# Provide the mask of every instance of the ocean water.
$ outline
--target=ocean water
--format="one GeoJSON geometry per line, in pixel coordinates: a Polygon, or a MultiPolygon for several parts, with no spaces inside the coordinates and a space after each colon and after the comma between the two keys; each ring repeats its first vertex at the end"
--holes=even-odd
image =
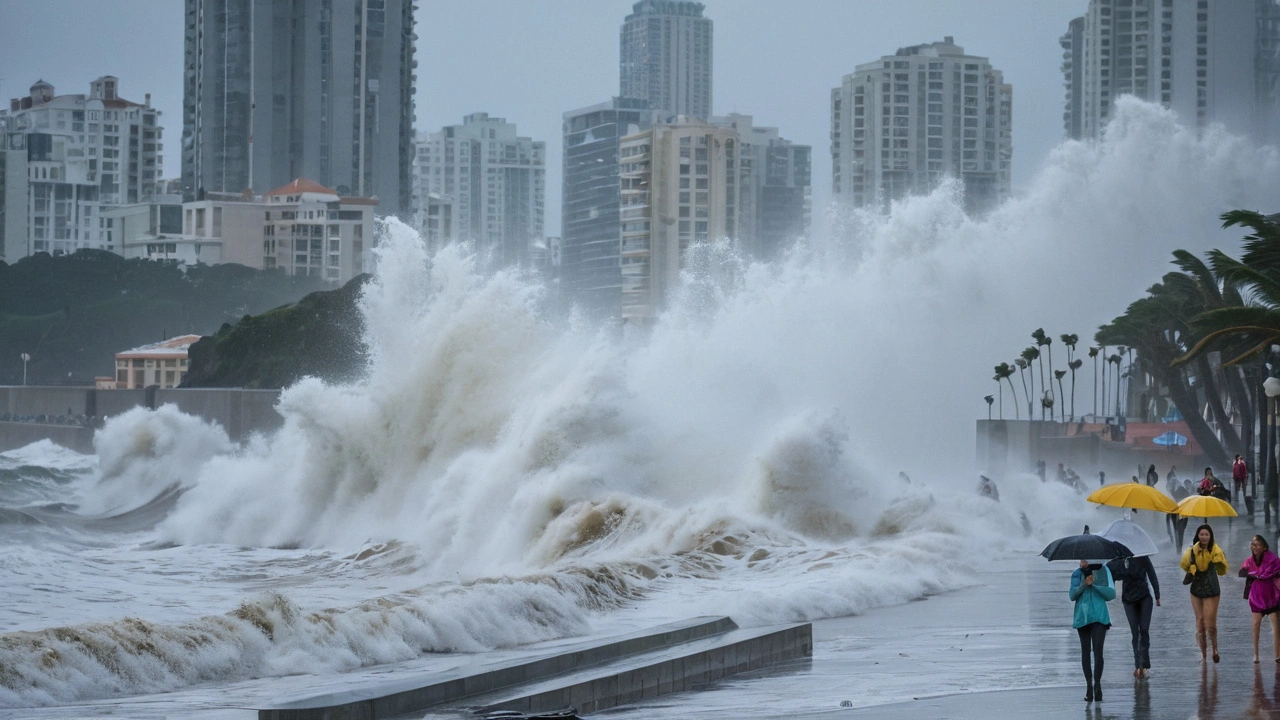
{"type": "MultiPolygon", "coordinates": [[[[700,614],[727,614],[744,626],[849,616],[981,583],[973,556],[997,557],[1034,549],[1094,518],[1069,488],[1004,477],[998,503],[976,496],[972,421],[985,415],[992,365],[1014,358],[1037,327],[1089,337],[1167,271],[1171,250],[1238,249],[1239,233],[1220,230],[1219,213],[1236,208],[1275,210],[1280,158],[1219,131],[1191,132],[1158,107],[1123,98],[1104,143],[1064,143],[1023,193],[981,219],[964,216],[955,186],[900,203],[888,217],[857,213],[836,218],[834,232],[799,244],[776,264],[751,264],[720,244],[697,250],[678,298],[649,332],[635,333],[547,315],[544,286],[519,272],[484,273],[482,260],[457,247],[429,257],[419,237],[393,220],[383,229],[377,275],[361,299],[372,363],[364,381],[343,387],[305,379],[281,395],[282,430],[239,446],[217,428],[168,407],[119,415],[98,432],[92,457],[42,443],[0,456],[0,707],[21,715],[143,695],[155,716],[180,714],[190,704],[247,703],[304,675],[310,688],[349,682],[350,673],[577,636],[613,633],[700,614]]],[[[1076,412],[1090,410],[1085,367],[1076,412]]]]}

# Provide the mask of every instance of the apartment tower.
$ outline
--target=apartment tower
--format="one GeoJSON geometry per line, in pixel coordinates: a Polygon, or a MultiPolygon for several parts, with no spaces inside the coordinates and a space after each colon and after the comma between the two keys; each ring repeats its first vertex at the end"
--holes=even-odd
{"type": "Polygon", "coordinates": [[[379,198],[379,214],[406,214],[410,209],[414,73],[414,6],[412,0],[327,0],[276,2],[269,0],[186,0],[182,164],[182,189],[185,201],[197,199],[210,192],[239,192],[251,188],[257,195],[305,176],[344,195],[379,198]]]}

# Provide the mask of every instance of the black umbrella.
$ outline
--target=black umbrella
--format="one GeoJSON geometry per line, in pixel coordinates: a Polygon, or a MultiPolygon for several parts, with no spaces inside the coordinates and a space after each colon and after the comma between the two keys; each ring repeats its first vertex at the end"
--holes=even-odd
{"type": "Polygon", "coordinates": [[[1057,539],[1048,544],[1041,554],[1050,561],[1061,560],[1107,560],[1122,557],[1130,557],[1133,553],[1124,545],[1100,536],[1091,534],[1086,531],[1084,534],[1069,536],[1057,539]]]}

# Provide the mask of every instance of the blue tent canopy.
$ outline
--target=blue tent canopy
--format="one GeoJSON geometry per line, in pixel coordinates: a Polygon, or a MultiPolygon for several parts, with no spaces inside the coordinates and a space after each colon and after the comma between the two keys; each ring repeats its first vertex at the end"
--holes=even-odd
{"type": "Polygon", "coordinates": [[[1161,422],[1168,423],[1182,421],[1183,417],[1176,407],[1171,405],[1167,414],[1161,418],[1161,422]]]}
{"type": "Polygon", "coordinates": [[[1170,430],[1152,439],[1155,444],[1166,446],[1185,446],[1188,441],[1187,437],[1170,430]]]}

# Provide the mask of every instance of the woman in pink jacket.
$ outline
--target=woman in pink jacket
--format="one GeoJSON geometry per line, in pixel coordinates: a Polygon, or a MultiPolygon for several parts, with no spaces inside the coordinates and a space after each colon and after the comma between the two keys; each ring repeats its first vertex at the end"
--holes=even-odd
{"type": "Polygon", "coordinates": [[[1255,535],[1250,542],[1250,556],[1243,562],[1238,575],[1246,578],[1245,596],[1248,600],[1252,615],[1252,630],[1254,653],[1254,664],[1259,663],[1259,636],[1263,616],[1269,616],[1273,640],[1273,650],[1276,662],[1280,665],[1280,623],[1275,615],[1280,608],[1280,590],[1275,583],[1280,576],[1280,558],[1270,551],[1267,541],[1261,535],[1255,535]]]}

